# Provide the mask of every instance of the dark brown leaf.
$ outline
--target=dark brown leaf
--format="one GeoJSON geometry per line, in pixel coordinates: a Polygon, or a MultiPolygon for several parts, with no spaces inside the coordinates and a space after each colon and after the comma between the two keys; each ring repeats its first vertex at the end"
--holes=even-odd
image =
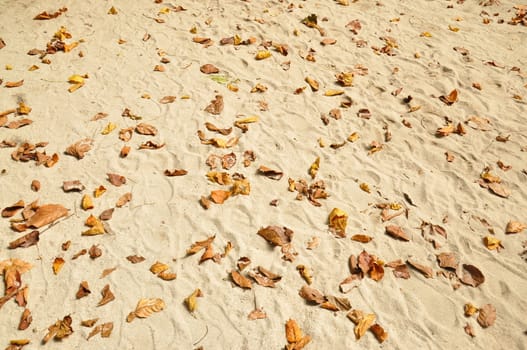
{"type": "Polygon", "coordinates": [[[467,264],[463,264],[462,267],[463,267],[462,274],[460,278],[460,281],[465,284],[469,285],[473,287],[477,287],[485,281],[485,278],[483,274],[478,268],[473,265],[467,264]]]}

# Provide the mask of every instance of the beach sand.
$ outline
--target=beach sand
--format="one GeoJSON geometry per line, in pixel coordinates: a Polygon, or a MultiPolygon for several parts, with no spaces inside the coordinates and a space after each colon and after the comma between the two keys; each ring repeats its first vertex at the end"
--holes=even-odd
{"type": "Polygon", "coordinates": [[[275,349],[287,346],[285,323],[292,318],[311,340],[305,349],[523,349],[526,343],[527,233],[505,234],[508,222],[527,223],[527,106],[527,26],[508,24],[522,9],[510,1],[437,1],[324,1],[185,1],[158,3],[151,1],[65,1],[52,3],[0,0],[0,37],[6,45],[0,49],[0,111],[30,106],[29,115],[8,114],[0,139],[18,146],[0,148],[0,205],[3,209],[17,202],[61,205],[69,214],[39,229],[39,244],[8,250],[8,243],[32,231],[16,232],[9,227],[20,214],[0,220],[0,262],[15,258],[32,264],[32,269],[21,274],[21,287],[29,286],[26,308],[9,299],[0,310],[0,347],[15,339],[31,340],[26,349],[38,348],[52,324],[70,314],[73,334],[45,345],[49,349],[275,349]],[[373,315],[389,337],[381,344],[370,330],[357,340],[347,310],[329,311],[298,296],[305,283],[297,268],[301,264],[313,274],[311,286],[325,295],[348,299],[352,309],[373,315]],[[207,179],[209,155],[223,155],[233,152],[237,163],[229,169],[216,168],[250,182],[250,194],[231,195],[223,204],[211,203],[207,210],[199,202],[213,191],[232,189],[207,179]],[[397,278],[389,266],[377,282],[369,271],[350,271],[349,259],[365,250],[377,269],[397,259],[414,261],[433,269],[430,279],[411,267],[409,279],[397,278]],[[273,289],[259,285],[251,277],[252,289],[238,287],[230,277],[241,257],[250,258],[251,264],[239,273],[244,276],[260,266],[282,276],[273,289]],[[59,160],[51,166],[12,160],[12,153],[23,143],[49,142],[43,149],[49,157],[57,153],[59,160]],[[286,227],[294,232],[290,243],[297,254],[284,261],[280,247],[274,247],[257,233],[267,226],[286,227]],[[289,188],[289,180],[322,181],[328,196],[317,200],[319,207],[289,188]],[[165,308],[147,317],[125,321],[141,298],[162,298],[165,308]],[[467,318],[463,309],[468,302],[479,308],[490,303],[496,310],[496,321],[485,329],[477,322],[478,312],[467,318]],[[85,236],[85,220],[115,207],[102,235],[85,236]],[[44,50],[60,27],[68,52],[28,55],[30,49],[44,50]],[[329,228],[328,216],[337,207],[348,215],[344,238],[329,228]],[[199,262],[203,252],[187,255],[192,243],[216,236],[210,247],[217,258],[199,262]],[[478,267],[485,281],[476,287],[461,283],[463,264],[478,267]],[[92,138],[92,148],[80,159],[64,153],[70,144],[92,138]],[[165,281],[149,271],[156,261],[167,265],[177,278],[165,281]],[[441,267],[436,257],[441,253],[454,253],[458,273],[441,267]],[[387,225],[397,225],[408,235],[409,241],[396,239],[385,233],[387,225]],[[88,336],[96,326],[113,322],[110,337],[88,336]],[[82,192],[64,192],[63,181],[79,180],[85,188],[82,192]],[[223,100],[224,109],[214,115],[205,110],[218,94],[223,100]],[[24,308],[31,310],[32,322],[26,330],[17,330],[24,308]],[[157,135],[143,135],[133,130],[140,122],[156,127],[157,135]],[[54,12],[64,6],[67,10],[51,20],[33,20],[42,11],[54,12]],[[352,86],[340,86],[335,76],[343,72],[353,72],[352,86]],[[103,252],[99,258],[73,255],[95,245],[103,252]],[[190,313],[184,300],[199,288],[196,310],[190,313]],[[284,174],[279,180],[267,177],[258,170],[261,165],[284,174]],[[116,299],[97,307],[106,284],[116,299]],[[118,187],[109,182],[107,173],[125,176],[126,182],[118,187]],[[205,123],[233,130],[226,136],[207,130],[205,123]],[[77,300],[76,294],[83,280],[92,292],[77,300]],[[4,127],[26,117],[33,122],[17,129],[4,127]],[[267,317],[249,321],[248,314],[259,307],[267,317]],[[367,244],[350,239],[356,233],[373,237],[367,244]],[[58,256],[66,262],[56,275],[51,267],[58,256]],[[186,169],[186,176],[166,176],[164,170],[186,169]],[[83,195],[92,197],[94,209],[82,209],[83,195]],[[314,13],[320,30],[301,21],[314,13]],[[339,284],[353,273],[358,277],[348,289],[339,284]],[[119,139],[119,130],[132,127],[127,143],[119,139]],[[211,63],[219,72],[205,75],[199,68],[211,63]],[[132,200],[117,208],[116,201],[129,192],[132,200]],[[138,149],[148,141],[164,146],[158,149],[138,149]],[[253,151],[255,160],[244,166],[244,152],[253,151]],[[82,327],[80,321],[98,318],[95,327],[82,327]],[[308,170],[319,157],[319,168],[313,179],[308,170]],[[134,254],[145,258],[135,265],[125,258],[134,254]],[[319,82],[317,92],[308,85],[306,76],[319,82]],[[107,191],[95,199],[93,191],[103,185],[107,191]],[[38,193],[30,188],[33,179],[41,182],[38,193]],[[22,81],[24,85],[7,89],[6,83],[22,81]],[[127,157],[119,157],[124,145],[131,147],[127,157]],[[500,249],[492,249],[492,238],[502,241],[500,249]],[[160,103],[164,96],[176,96],[172,103],[160,103]],[[383,222],[383,214],[402,214],[383,222]],[[475,337],[466,334],[465,325],[471,326],[475,337]],[[314,236],[319,245],[307,249],[314,236]],[[61,245],[68,241],[72,243],[66,252],[61,245]],[[93,120],[98,113],[107,113],[104,118],[93,120]],[[101,279],[102,271],[116,269],[101,279]],[[271,57],[257,60],[258,53],[271,57]]]}

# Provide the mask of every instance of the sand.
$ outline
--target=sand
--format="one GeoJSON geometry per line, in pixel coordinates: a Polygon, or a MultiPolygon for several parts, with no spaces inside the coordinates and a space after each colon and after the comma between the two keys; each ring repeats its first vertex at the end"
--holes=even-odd
{"type": "Polygon", "coordinates": [[[22,278],[22,284],[29,286],[28,305],[34,320],[26,331],[17,330],[23,308],[10,299],[0,310],[0,347],[15,339],[30,339],[29,349],[39,347],[50,325],[70,314],[74,333],[60,341],[49,340],[46,349],[195,349],[274,349],[286,346],[285,322],[292,318],[312,339],[305,349],[477,349],[523,349],[527,330],[524,295],[527,290],[526,233],[504,234],[508,221],[527,222],[526,51],[527,26],[507,24],[515,15],[514,2],[504,0],[484,6],[475,1],[357,1],[344,6],[334,1],[184,1],[157,4],[152,1],[64,1],[52,4],[24,0],[0,2],[0,36],[7,45],[0,50],[1,111],[16,108],[21,101],[33,109],[27,116],[8,115],[9,122],[26,117],[34,122],[18,129],[0,128],[0,140],[35,143],[45,141],[47,155],[58,154],[60,160],[52,167],[11,160],[12,148],[0,148],[0,206],[4,208],[18,201],[62,204],[70,214],[42,232],[37,246],[7,250],[8,243],[24,234],[11,231],[9,218],[0,220],[0,261],[16,257],[34,265],[22,278]],[[313,272],[312,286],[326,295],[348,298],[353,308],[373,314],[389,336],[381,345],[369,331],[357,341],[348,311],[331,312],[303,300],[298,293],[305,284],[296,267],[303,264],[313,272]],[[338,286],[350,273],[348,258],[365,250],[384,262],[413,259],[434,269],[433,278],[427,278],[411,267],[409,279],[396,278],[388,266],[379,282],[366,276],[344,295],[338,286]],[[215,190],[230,188],[206,180],[208,156],[235,153],[238,162],[226,172],[243,174],[250,183],[250,194],[233,196],[205,210],[199,200],[215,190]],[[252,260],[242,275],[260,265],[283,277],[273,289],[254,284],[249,291],[236,286],[229,277],[241,256],[252,260]],[[321,164],[315,179],[324,181],[329,197],[318,207],[288,191],[288,179],[312,181],[307,171],[318,156],[321,164]],[[462,264],[472,264],[483,272],[486,281],[476,288],[464,284],[437,263],[436,254],[452,251],[462,264]],[[283,260],[281,252],[256,233],[269,225],[285,226],[295,232],[291,241],[298,254],[293,262],[283,260]],[[85,219],[112,207],[124,193],[132,193],[132,200],[114,212],[105,234],[82,237],[85,219]],[[62,25],[72,34],[66,43],[80,42],[72,51],[46,55],[50,65],[26,53],[33,48],[43,49],[62,25]],[[186,256],[192,243],[214,235],[213,252],[221,254],[229,241],[234,248],[222,259],[199,263],[201,253],[186,256]],[[496,323],[485,329],[463,313],[466,302],[479,307],[491,303],[496,309],[496,323]],[[129,323],[125,320],[141,298],[161,298],[166,305],[163,311],[129,323]],[[349,214],[345,238],[338,237],[328,229],[328,213],[337,207],[349,214]],[[228,137],[207,130],[204,125],[207,121],[221,128],[231,127],[236,120],[254,115],[260,118],[243,133],[236,126],[228,137]],[[487,167],[511,193],[504,199],[477,183],[487,167]],[[119,130],[144,122],[158,128],[157,136],[134,135],[128,143],[118,139],[119,130]],[[111,336],[86,338],[93,328],[79,326],[81,321],[94,318],[115,324],[111,336]],[[241,137],[233,148],[223,149],[201,143],[196,131],[203,130],[207,138],[241,137]],[[85,138],[93,138],[93,147],[81,160],[63,153],[69,145],[85,138]],[[398,203],[406,213],[383,223],[379,203],[398,203]],[[437,248],[421,233],[422,222],[443,226],[448,237],[435,234],[437,248]],[[81,209],[81,197],[102,185],[107,189],[90,210],[81,209]],[[167,264],[178,278],[164,281],[148,270],[157,261],[167,264]],[[266,43],[288,45],[287,57],[270,46],[271,57],[259,61],[254,58],[266,43]],[[385,225],[398,225],[411,237],[408,243],[385,235],[385,225]],[[223,97],[224,109],[218,116],[203,111],[217,94],[223,97]],[[255,37],[251,45],[220,45],[220,39],[238,34],[244,40],[255,37]],[[53,12],[64,5],[68,10],[54,20],[32,20],[41,11],[53,12]],[[87,254],[72,260],[74,254],[95,244],[102,250],[102,256],[93,260],[87,254]],[[261,164],[284,173],[280,180],[272,180],[256,171],[261,164]],[[354,71],[353,87],[338,86],[334,75],[354,71]],[[81,180],[85,191],[64,193],[62,184],[69,180],[81,180]],[[202,293],[192,314],[183,300],[199,287],[202,293]],[[70,94],[68,78],[88,74],[83,86],[70,94]],[[487,235],[501,240],[504,249],[490,251],[482,241],[487,235]],[[314,13],[326,36],[300,22],[314,13]],[[115,295],[115,300],[97,308],[105,284],[115,295]],[[435,132],[450,122],[462,132],[440,137],[435,132]],[[87,281],[92,294],[77,300],[75,296],[81,282],[87,281]],[[107,173],[123,175],[127,183],[117,187],[108,182],[107,173]],[[449,106],[438,98],[457,89],[458,100],[449,106]],[[247,320],[255,306],[266,311],[266,319],[247,320]],[[199,70],[204,63],[216,66],[220,73],[207,76],[199,70]],[[56,256],[65,258],[63,269],[55,275],[51,266],[56,256]],[[165,146],[156,150],[137,149],[149,139],[165,146]],[[360,243],[349,238],[356,233],[374,237],[370,243],[360,243]],[[252,149],[257,159],[245,168],[243,153],[252,149]],[[166,177],[164,170],[187,169],[185,176],[166,177]],[[482,131],[470,116],[489,119],[490,123],[482,131]],[[319,91],[313,91],[304,80],[307,76],[319,81],[319,91]],[[121,116],[125,107],[143,119],[139,121],[121,116]],[[346,25],[355,19],[362,25],[355,35],[346,25]],[[146,261],[132,265],[125,257],[138,254],[146,261]],[[193,41],[196,36],[213,40],[210,47],[193,41]],[[6,82],[24,80],[22,87],[4,88],[6,82]],[[125,159],[118,155],[124,144],[132,147],[125,159]],[[319,238],[319,247],[306,249],[313,236],[319,238]],[[100,134],[111,121],[117,128],[106,135],[100,134]],[[343,90],[342,96],[324,96],[327,90],[343,90]],[[176,96],[174,103],[159,103],[164,96],[176,96]],[[42,184],[35,193],[29,184],[36,179],[42,184]],[[342,115],[338,120],[328,114],[337,107],[342,115]],[[361,137],[354,142],[345,141],[354,131],[361,137]],[[91,120],[96,113],[108,113],[106,119],[91,120]],[[476,337],[465,334],[465,325],[471,325],[476,337]],[[107,268],[117,268],[103,279],[100,274],[107,268]],[[323,38],[336,39],[335,44],[321,45],[323,38]],[[370,149],[373,140],[382,147],[375,153],[370,149]],[[268,90],[250,93],[257,83],[268,90]],[[60,246],[68,240],[72,243],[66,252],[60,246]],[[312,48],[315,61],[305,59],[312,48]],[[368,108],[370,116],[357,113],[368,108]],[[445,151],[455,157],[447,162],[445,151]],[[370,193],[359,187],[367,183],[370,193]],[[112,5],[117,14],[107,14],[112,5]],[[175,11],[178,4],[187,11],[175,11]],[[153,70],[159,64],[165,72],[153,70]]]}

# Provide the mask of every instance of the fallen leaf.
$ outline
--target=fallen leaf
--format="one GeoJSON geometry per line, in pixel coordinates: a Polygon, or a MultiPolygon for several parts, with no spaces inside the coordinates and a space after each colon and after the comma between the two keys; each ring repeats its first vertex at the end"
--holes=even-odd
{"type": "Polygon", "coordinates": [[[511,194],[510,190],[504,185],[500,183],[489,183],[488,186],[489,190],[496,195],[503,198],[508,198],[511,194]]]}
{"type": "Polygon", "coordinates": [[[309,173],[312,179],[314,179],[316,176],[320,166],[320,157],[317,157],[313,163],[311,165],[309,169],[309,173]]]}
{"type": "Polygon", "coordinates": [[[122,207],[126,204],[132,200],[132,194],[131,192],[127,192],[120,197],[119,198],[115,204],[117,208],[121,208],[122,207]]]}
{"type": "Polygon", "coordinates": [[[220,95],[216,95],[214,101],[213,99],[210,103],[204,110],[209,113],[215,115],[219,115],[223,110],[224,106],[223,97],[220,95]]]}
{"type": "Polygon", "coordinates": [[[455,271],[457,268],[459,264],[458,260],[455,255],[454,253],[443,252],[443,253],[438,254],[437,257],[438,263],[441,268],[451,269],[455,271]]]}
{"type": "Polygon", "coordinates": [[[102,306],[114,300],[115,298],[114,294],[111,292],[110,287],[108,284],[104,286],[101,292],[102,298],[97,305],[98,306],[102,306]]]}
{"type": "Polygon", "coordinates": [[[106,322],[108,323],[103,323],[101,326],[101,337],[103,338],[109,338],[113,330],[114,325],[113,322],[106,322]]]}
{"type": "Polygon", "coordinates": [[[306,249],[312,250],[318,247],[320,243],[320,238],[315,236],[313,236],[307,243],[306,249]]]}
{"type": "Polygon", "coordinates": [[[250,280],[246,277],[242,275],[238,272],[234,270],[232,270],[230,274],[232,279],[235,284],[242,288],[246,289],[250,289],[252,288],[252,284],[250,280]]]}
{"type": "Polygon", "coordinates": [[[165,308],[165,304],[163,300],[159,298],[143,298],[145,299],[140,299],[137,305],[135,310],[128,315],[126,319],[127,322],[131,322],[137,317],[141,318],[145,318],[151,316],[155,312],[160,312],[165,308]]]}
{"type": "Polygon", "coordinates": [[[93,142],[93,140],[89,138],[85,138],[85,139],[80,140],[73,144],[68,147],[65,152],[67,154],[76,157],[77,159],[81,159],[84,158],[85,154],[90,150],[93,142]]]}
{"type": "Polygon", "coordinates": [[[18,201],[12,205],[7,207],[2,210],[1,215],[2,217],[7,218],[14,216],[16,213],[25,207],[25,204],[23,200],[20,200],[18,201]]]}
{"type": "Polygon", "coordinates": [[[176,96],[164,96],[164,97],[160,99],[159,103],[163,104],[167,104],[175,102],[176,98],[176,96]]]}
{"type": "Polygon", "coordinates": [[[208,74],[219,73],[219,69],[215,66],[211,64],[205,64],[200,67],[200,71],[205,74],[208,74]]]}
{"type": "Polygon", "coordinates": [[[399,239],[405,241],[410,241],[410,237],[398,226],[394,225],[389,225],[385,227],[385,233],[397,239],[399,239]]]}
{"type": "Polygon", "coordinates": [[[414,267],[417,271],[421,272],[426,278],[433,278],[434,273],[433,272],[432,268],[429,267],[421,264],[411,259],[408,259],[407,262],[410,266],[414,267]]]}
{"type": "Polygon", "coordinates": [[[293,234],[293,231],[286,227],[272,226],[266,226],[268,227],[262,228],[258,231],[258,235],[259,235],[265,239],[271,244],[277,246],[283,246],[291,242],[293,234]]]}
{"type": "Polygon", "coordinates": [[[383,343],[388,337],[388,333],[378,324],[373,324],[370,328],[370,330],[374,335],[376,339],[377,339],[379,343],[383,343]]]}
{"type": "Polygon", "coordinates": [[[67,315],[62,320],[58,320],[52,325],[48,327],[48,332],[45,336],[42,341],[45,345],[51,338],[57,339],[55,340],[60,340],[72,334],[73,330],[71,326],[72,322],[71,316],[67,315]]]}
{"type": "Polygon", "coordinates": [[[276,180],[280,180],[283,176],[283,172],[276,170],[271,169],[265,166],[261,165],[258,169],[258,173],[259,173],[271,179],[276,180]]]}
{"type": "Polygon", "coordinates": [[[207,122],[205,124],[206,129],[213,132],[217,132],[221,134],[226,136],[230,134],[232,132],[232,128],[226,128],[222,129],[218,127],[211,123],[207,122]]]}
{"type": "Polygon", "coordinates": [[[475,314],[475,313],[479,311],[479,309],[475,306],[469,303],[468,303],[464,305],[464,313],[466,317],[469,317],[475,314]]]}
{"type": "Polygon", "coordinates": [[[80,299],[90,294],[91,292],[90,287],[89,289],[88,282],[86,281],[82,281],[79,286],[79,288],[76,294],[76,299],[80,299]]]}
{"type": "Polygon", "coordinates": [[[81,206],[83,210],[89,210],[94,208],[94,205],[93,200],[90,195],[86,194],[82,196],[81,202],[81,206]]]}
{"type": "Polygon", "coordinates": [[[248,318],[250,320],[263,319],[267,318],[267,314],[260,308],[256,308],[249,313],[248,318]]]}
{"type": "Polygon", "coordinates": [[[5,83],[4,87],[9,88],[13,88],[22,86],[24,84],[24,80],[19,80],[21,81],[10,81],[5,83]]]}
{"type": "Polygon", "coordinates": [[[29,218],[25,224],[29,227],[39,228],[52,223],[68,214],[68,209],[59,204],[44,204],[46,205],[39,206],[34,215],[29,218]]]}
{"type": "Polygon", "coordinates": [[[65,261],[64,259],[60,257],[56,257],[52,265],[53,271],[56,276],[60,271],[65,263],[65,261]]]}
{"type": "Polygon", "coordinates": [[[102,250],[96,245],[92,245],[88,251],[89,255],[91,259],[95,259],[101,256],[102,254],[102,250]]]}
{"type": "Polygon", "coordinates": [[[342,210],[338,208],[334,208],[330,213],[328,217],[329,227],[332,232],[343,239],[346,235],[346,229],[348,218],[348,214],[342,210]]]}
{"type": "Polygon", "coordinates": [[[495,323],[496,319],[496,310],[494,306],[490,304],[487,304],[482,306],[479,310],[479,314],[477,320],[477,321],[480,325],[483,328],[487,328],[491,326],[495,323]]]}
{"type": "Polygon", "coordinates": [[[460,278],[460,281],[465,284],[469,285],[473,287],[477,287],[485,281],[485,278],[483,274],[478,268],[473,265],[467,264],[463,264],[462,267],[463,267],[462,274],[460,278]]]}
{"type": "Polygon", "coordinates": [[[204,295],[198,287],[192,294],[186,298],[185,299],[184,301],[187,308],[191,313],[195,311],[197,308],[197,297],[201,297],[204,295]]]}
{"type": "Polygon", "coordinates": [[[209,237],[205,240],[199,241],[194,242],[189,249],[187,249],[186,253],[187,255],[191,255],[196,253],[203,249],[205,249],[210,245],[211,245],[215,238],[215,235],[209,237]]]}
{"type": "Polygon", "coordinates": [[[136,255],[131,255],[126,257],[126,259],[132,263],[132,264],[136,264],[142,262],[146,260],[144,257],[136,255]]]}
{"type": "Polygon", "coordinates": [[[476,336],[474,331],[471,325],[467,323],[464,328],[465,333],[471,336],[471,337],[475,337],[476,336]]]}
{"type": "Polygon", "coordinates": [[[131,147],[126,145],[125,146],[124,145],[120,151],[119,157],[123,158],[127,157],[131,149],[131,147]]]}
{"type": "Polygon", "coordinates": [[[376,318],[374,314],[365,314],[359,310],[353,310],[347,315],[355,324],[354,333],[357,340],[361,338],[370,328],[374,323],[376,318]]]}
{"type": "Polygon", "coordinates": [[[306,77],[305,80],[309,85],[311,87],[312,91],[318,91],[319,89],[319,83],[315,79],[308,77],[306,77]]]}
{"type": "Polygon", "coordinates": [[[167,169],[164,171],[164,175],[167,176],[171,177],[178,176],[183,176],[187,174],[188,172],[187,170],[181,169],[175,169],[171,170],[167,169]]]}
{"type": "Polygon", "coordinates": [[[143,135],[149,135],[153,136],[157,135],[158,131],[156,127],[152,125],[145,123],[140,123],[135,127],[135,131],[140,134],[143,135]]]}
{"type": "Polygon", "coordinates": [[[303,337],[302,331],[301,330],[296,321],[292,319],[289,319],[286,323],[285,327],[286,331],[286,338],[289,344],[290,343],[296,343],[300,341],[303,337]]]}
{"type": "Polygon", "coordinates": [[[318,305],[323,303],[326,301],[326,297],[319,291],[318,290],[307,285],[305,285],[300,289],[299,294],[300,296],[307,301],[318,305]]]}
{"type": "Polygon", "coordinates": [[[112,6],[108,11],[107,14],[116,15],[118,12],[116,8],[112,6]]]}
{"type": "Polygon", "coordinates": [[[230,191],[220,190],[215,190],[211,191],[210,197],[213,202],[217,204],[222,204],[230,197],[231,193],[230,191]]]}
{"type": "Polygon", "coordinates": [[[523,223],[516,221],[509,221],[507,224],[505,232],[508,234],[512,234],[519,233],[526,229],[527,227],[527,225],[523,223]]]}
{"type": "Polygon", "coordinates": [[[312,284],[313,280],[313,277],[311,272],[309,268],[304,265],[298,265],[296,268],[299,272],[302,278],[306,281],[308,285],[312,284]]]}
{"type": "Polygon", "coordinates": [[[267,50],[260,50],[256,53],[255,58],[257,60],[262,60],[268,58],[272,56],[271,52],[267,50]]]}
{"type": "Polygon", "coordinates": [[[448,95],[441,95],[439,98],[442,102],[450,106],[458,100],[458,91],[457,89],[453,89],[448,95]]]}
{"type": "Polygon", "coordinates": [[[34,230],[27,234],[9,243],[8,249],[12,249],[21,248],[26,248],[35,245],[39,242],[39,235],[40,235],[39,231],[34,230]]]}
{"type": "Polygon", "coordinates": [[[261,266],[258,266],[258,268],[248,273],[250,277],[251,277],[260,285],[273,288],[275,287],[277,282],[281,280],[282,276],[281,276],[270,271],[266,269],[261,266]]]}
{"type": "Polygon", "coordinates": [[[354,72],[341,72],[335,76],[338,83],[343,86],[348,87],[353,85],[354,72]]]}
{"type": "Polygon", "coordinates": [[[342,90],[328,90],[323,94],[326,96],[336,96],[344,94],[344,91],[342,90]]]}
{"type": "Polygon", "coordinates": [[[111,173],[107,173],[108,179],[109,182],[113,185],[118,187],[124,184],[126,184],[126,179],[124,176],[117,174],[111,173]]]}

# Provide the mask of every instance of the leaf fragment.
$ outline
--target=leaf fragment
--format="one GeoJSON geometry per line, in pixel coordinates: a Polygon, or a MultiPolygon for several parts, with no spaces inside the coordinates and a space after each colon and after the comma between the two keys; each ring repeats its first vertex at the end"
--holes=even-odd
{"type": "Polygon", "coordinates": [[[102,306],[114,300],[115,298],[115,296],[111,290],[109,284],[106,284],[101,291],[102,298],[101,299],[97,305],[98,306],[102,306]]]}
{"type": "Polygon", "coordinates": [[[246,277],[242,275],[238,272],[236,270],[232,270],[230,274],[233,281],[236,285],[244,289],[250,289],[252,288],[252,284],[250,280],[246,277]]]}
{"type": "Polygon", "coordinates": [[[449,106],[455,103],[458,99],[458,91],[457,89],[453,89],[448,95],[441,95],[439,98],[442,102],[449,106]]]}
{"type": "Polygon", "coordinates": [[[214,115],[218,115],[222,112],[224,107],[223,96],[221,95],[216,95],[214,101],[213,99],[210,103],[204,110],[209,113],[214,115]]]}
{"type": "Polygon", "coordinates": [[[89,138],[85,138],[85,139],[80,140],[73,144],[68,147],[65,152],[67,154],[76,157],[77,159],[81,159],[84,158],[85,154],[90,150],[93,142],[93,140],[89,138]]]}
{"type": "Polygon", "coordinates": [[[522,223],[517,221],[509,221],[507,224],[505,231],[508,234],[512,234],[519,233],[526,229],[527,228],[527,224],[522,223]]]}
{"type": "Polygon", "coordinates": [[[263,175],[271,179],[276,180],[280,180],[283,176],[283,172],[276,170],[274,170],[263,165],[261,165],[258,169],[258,173],[263,175]]]}
{"type": "Polygon", "coordinates": [[[487,304],[482,306],[479,310],[479,314],[477,320],[477,321],[480,325],[483,328],[487,328],[491,326],[495,323],[496,319],[496,309],[493,305],[489,304],[487,304]]]}
{"type": "Polygon", "coordinates": [[[346,235],[346,229],[348,218],[348,214],[342,210],[338,208],[334,208],[330,213],[328,217],[329,227],[331,231],[339,237],[344,238],[346,235]]]}
{"type": "Polygon", "coordinates": [[[48,332],[45,336],[42,341],[45,345],[51,338],[57,339],[55,340],[60,340],[72,334],[73,330],[71,326],[72,322],[71,316],[67,315],[62,320],[58,320],[52,325],[48,327],[48,332]]]}
{"type": "Polygon", "coordinates": [[[432,268],[429,267],[421,264],[412,259],[408,259],[407,262],[407,263],[418,271],[422,274],[427,278],[433,278],[433,272],[432,268]]]}
{"type": "Polygon", "coordinates": [[[410,237],[403,231],[401,227],[394,225],[389,225],[385,227],[385,233],[397,239],[405,241],[410,241],[410,237]]]}
{"type": "Polygon", "coordinates": [[[56,257],[53,262],[52,267],[54,274],[57,275],[65,264],[65,260],[64,259],[60,257],[56,257]]]}

